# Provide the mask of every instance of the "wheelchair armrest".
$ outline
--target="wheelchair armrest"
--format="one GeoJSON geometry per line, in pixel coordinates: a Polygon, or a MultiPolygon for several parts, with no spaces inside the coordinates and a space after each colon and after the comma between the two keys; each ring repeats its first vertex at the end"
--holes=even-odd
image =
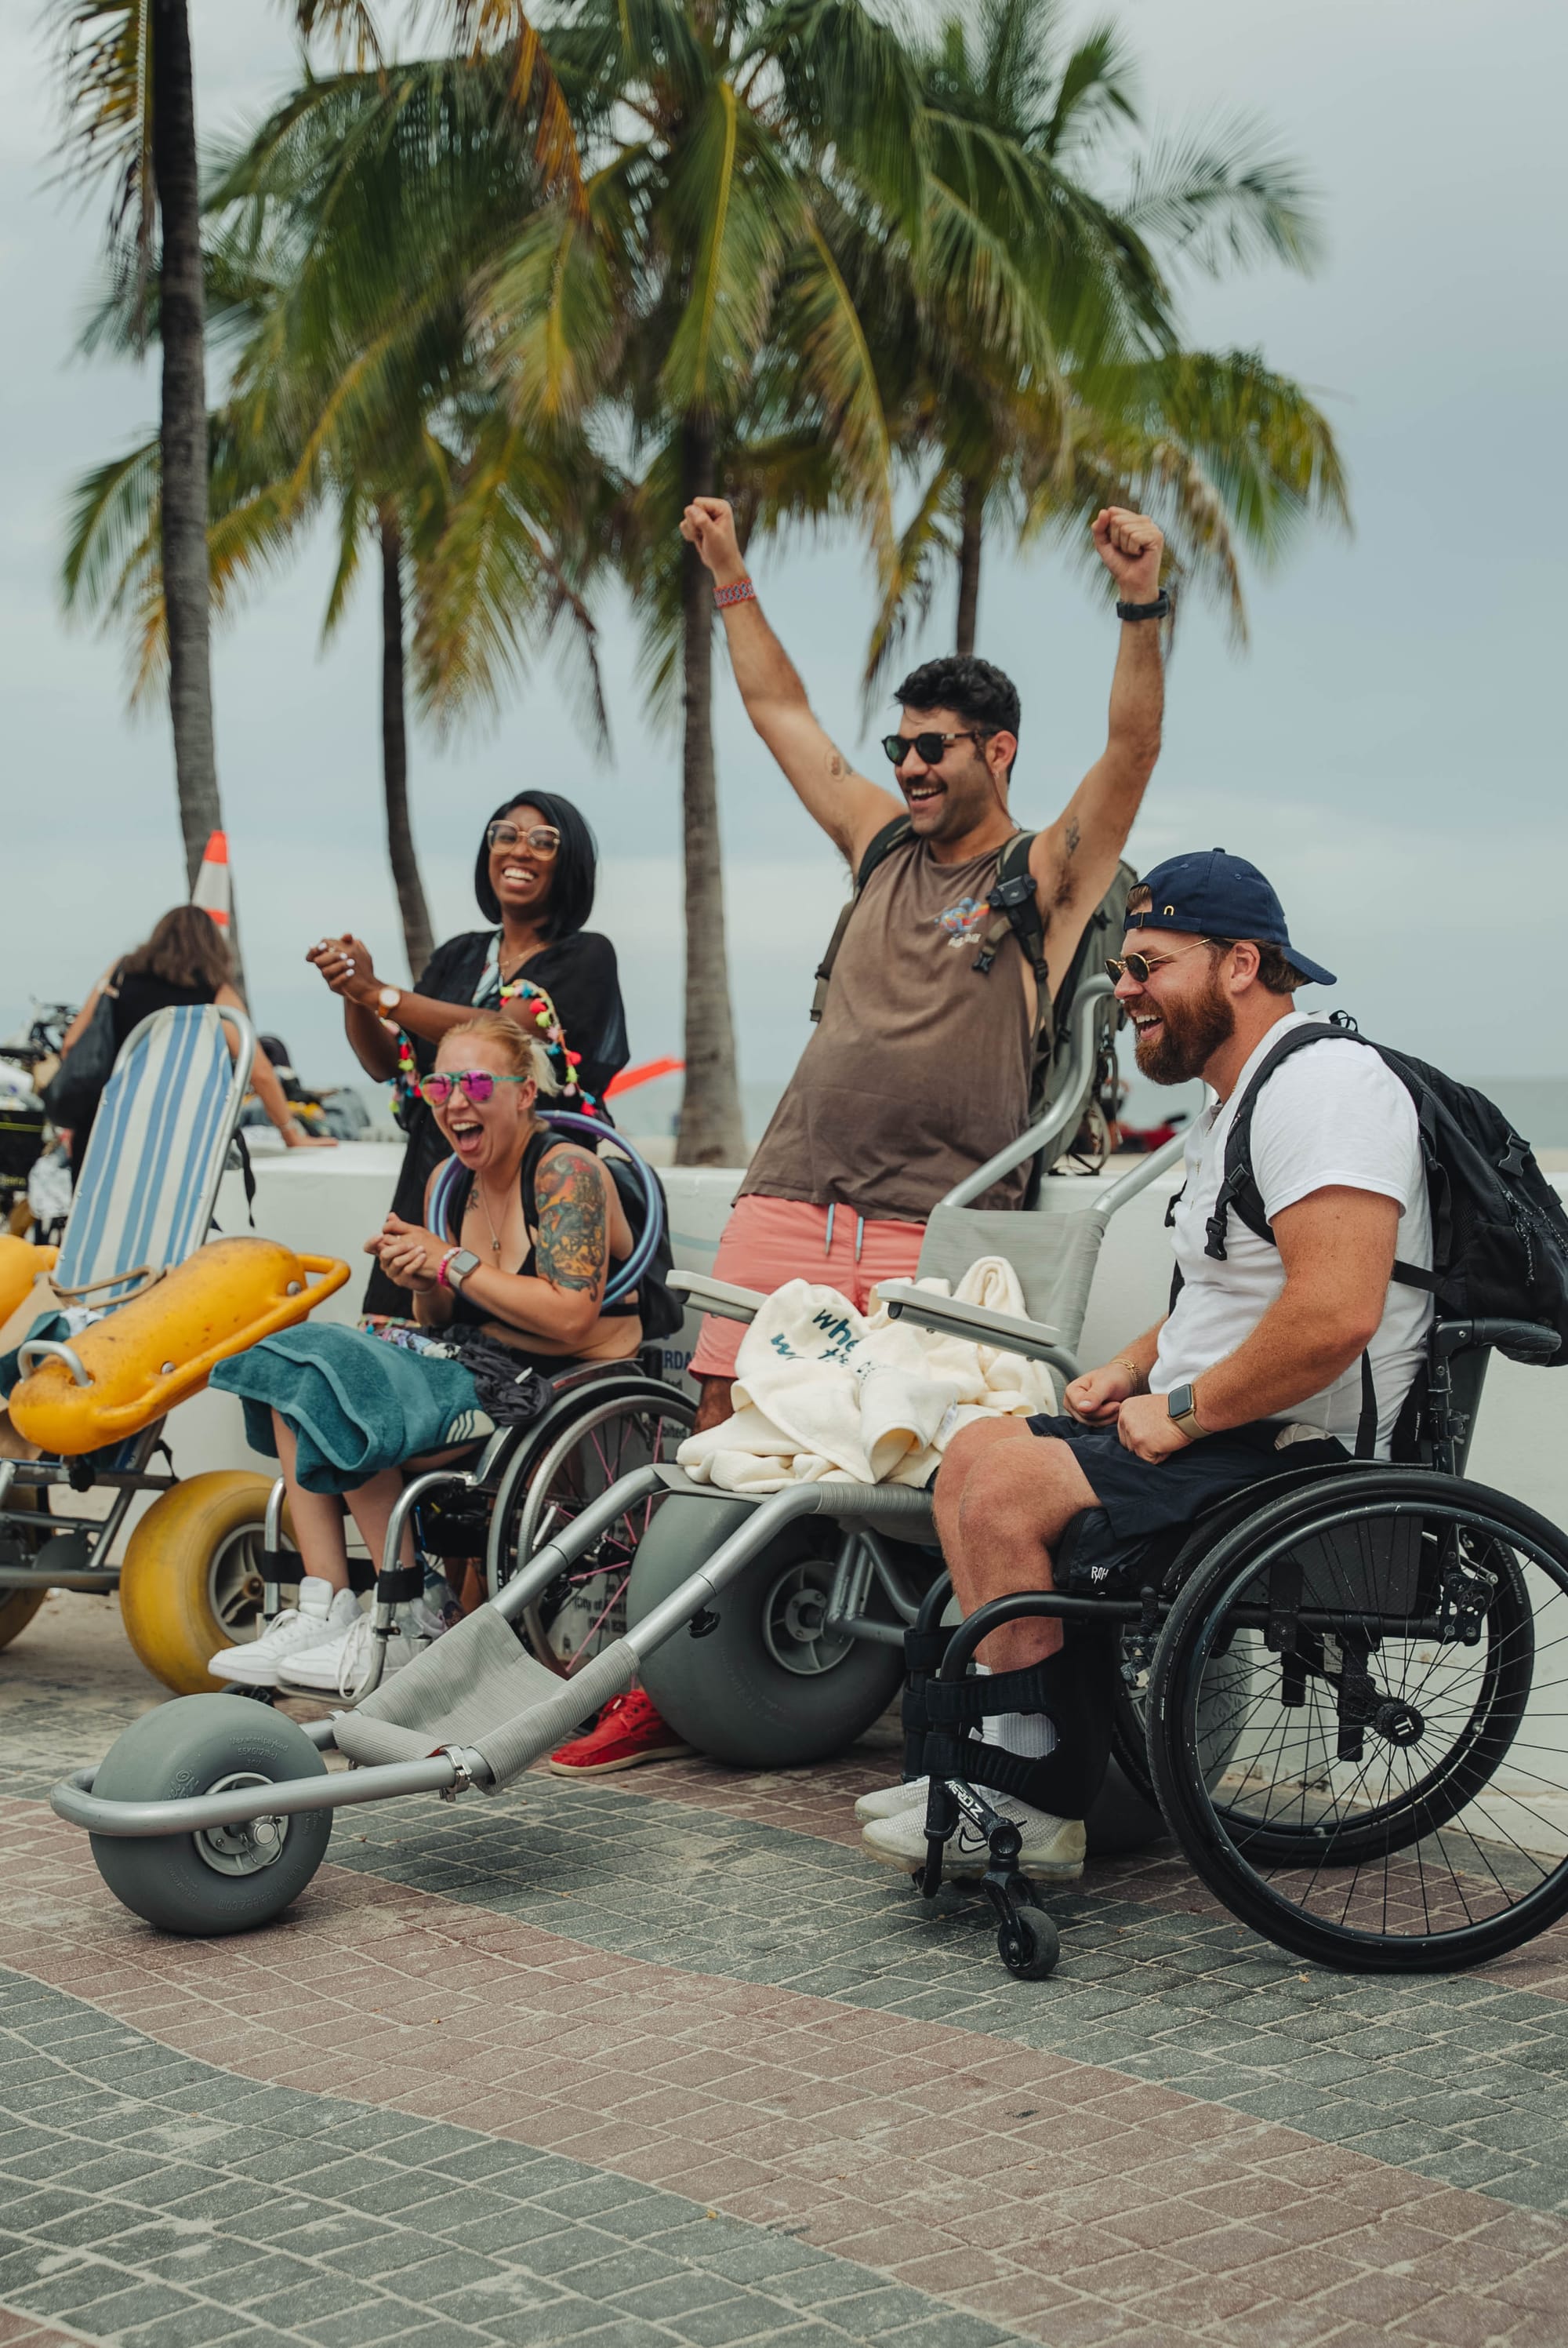
{"type": "Polygon", "coordinates": [[[1459,1353],[1480,1348],[1499,1350],[1516,1361],[1542,1363],[1553,1360],[1562,1349],[1558,1333],[1547,1325],[1501,1318],[1478,1318],[1467,1320],[1440,1320],[1434,1326],[1431,1344],[1438,1357],[1443,1359],[1459,1353]]]}
{"type": "Polygon", "coordinates": [[[764,1293],[714,1279],[712,1275],[677,1271],[671,1273],[666,1283],[674,1293],[685,1296],[705,1312],[743,1322],[750,1322],[766,1301],[764,1293]]]}
{"type": "MultiPolygon", "coordinates": [[[[920,1326],[991,1345],[1058,1365],[1071,1358],[1059,1344],[1060,1333],[1053,1326],[939,1296],[908,1281],[885,1281],[877,1283],[876,1292],[886,1303],[894,1319],[907,1315],[920,1326]]],[[[1068,1375],[1077,1375],[1076,1365],[1068,1375]]]]}

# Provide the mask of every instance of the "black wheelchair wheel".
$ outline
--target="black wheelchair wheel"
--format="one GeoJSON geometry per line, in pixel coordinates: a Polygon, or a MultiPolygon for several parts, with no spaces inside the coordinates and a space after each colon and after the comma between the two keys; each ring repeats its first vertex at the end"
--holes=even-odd
{"type": "MultiPolygon", "coordinates": [[[[696,1406],[682,1390],[660,1380],[633,1375],[603,1387],[595,1384],[559,1404],[512,1459],[497,1497],[494,1535],[489,1544],[488,1577],[492,1597],[542,1543],[563,1530],[584,1508],[622,1477],[651,1464],[668,1464],[691,1429],[696,1406]]],[[[538,1659],[563,1673],[591,1657],[625,1632],[627,1587],[637,1549],[661,1498],[656,1493],[628,1508],[580,1561],[541,1593],[521,1618],[528,1643],[538,1659]]]]}
{"type": "Polygon", "coordinates": [[[1520,1945],[1568,1910],[1568,1538],[1532,1510],[1486,1488],[1418,1468],[1362,1469],[1284,1497],[1228,1530],[1193,1571],[1173,1605],[1156,1653],[1146,1706],[1152,1770],[1163,1809],[1202,1879],[1242,1921],[1294,1952],[1346,1970],[1441,1971],[1484,1962],[1520,1945]]]}

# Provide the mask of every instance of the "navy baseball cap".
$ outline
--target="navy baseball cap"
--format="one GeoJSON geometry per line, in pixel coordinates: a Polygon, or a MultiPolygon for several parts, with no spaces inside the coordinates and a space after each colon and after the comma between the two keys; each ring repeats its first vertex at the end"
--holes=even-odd
{"type": "Polygon", "coordinates": [[[1130,893],[1126,929],[1148,928],[1276,944],[1305,980],[1330,986],[1337,983],[1334,973],[1299,952],[1288,937],[1283,908],[1274,888],[1254,864],[1219,849],[1170,858],[1153,869],[1130,893]]]}

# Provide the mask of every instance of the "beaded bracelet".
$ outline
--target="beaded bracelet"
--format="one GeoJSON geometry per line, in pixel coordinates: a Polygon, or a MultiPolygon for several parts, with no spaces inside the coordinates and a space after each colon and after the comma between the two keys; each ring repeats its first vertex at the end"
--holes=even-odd
{"type": "Polygon", "coordinates": [[[756,598],[756,589],[749,576],[734,583],[714,589],[714,603],[720,609],[756,598]]]}

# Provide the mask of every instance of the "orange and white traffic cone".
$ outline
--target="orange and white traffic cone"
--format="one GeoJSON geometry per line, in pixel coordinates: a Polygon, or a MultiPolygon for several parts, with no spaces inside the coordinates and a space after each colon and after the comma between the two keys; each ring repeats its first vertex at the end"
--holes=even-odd
{"type": "Polygon", "coordinates": [[[231,925],[231,891],[226,832],[217,829],[210,836],[190,898],[192,905],[206,911],[219,926],[226,930],[231,925]]]}

